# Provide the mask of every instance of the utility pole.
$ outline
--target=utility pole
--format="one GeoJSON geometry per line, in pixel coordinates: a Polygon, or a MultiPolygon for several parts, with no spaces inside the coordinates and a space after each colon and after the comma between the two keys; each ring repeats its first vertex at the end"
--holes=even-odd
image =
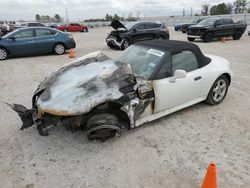
{"type": "Polygon", "coordinates": [[[68,24],[69,23],[68,12],[66,7],[65,11],[66,15],[66,24],[68,24]]]}
{"type": "Polygon", "coordinates": [[[190,16],[193,16],[193,10],[191,6],[191,9],[190,16]]]}

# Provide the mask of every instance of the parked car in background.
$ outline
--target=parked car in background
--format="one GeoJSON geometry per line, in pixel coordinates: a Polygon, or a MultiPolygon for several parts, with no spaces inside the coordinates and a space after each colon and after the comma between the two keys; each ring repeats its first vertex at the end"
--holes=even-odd
{"type": "Polygon", "coordinates": [[[175,24],[175,31],[180,31],[182,27],[182,23],[178,23],[180,24],[175,24]]]}
{"type": "Polygon", "coordinates": [[[26,23],[26,26],[29,27],[45,27],[45,25],[41,23],[37,22],[30,22],[26,23]]]}
{"type": "Polygon", "coordinates": [[[195,25],[202,21],[203,20],[205,19],[203,18],[199,19],[195,19],[189,20],[191,21],[187,23],[183,23],[181,26],[181,29],[182,33],[186,33],[189,27],[193,25],[195,25]]]}
{"type": "Polygon", "coordinates": [[[250,29],[248,29],[248,34],[250,37],[250,29]]]}
{"type": "Polygon", "coordinates": [[[120,21],[116,20],[111,21],[111,26],[115,29],[111,33],[110,32],[106,38],[106,41],[107,45],[111,48],[116,48],[124,50],[125,49],[130,45],[139,41],[149,40],[156,39],[164,39],[168,40],[169,38],[169,31],[166,25],[164,24],[152,22],[130,22],[125,25],[123,25],[120,21]]]}
{"type": "Polygon", "coordinates": [[[4,60],[12,56],[24,56],[40,54],[54,53],[60,55],[64,53],[66,49],[67,50],[71,48],[75,48],[76,44],[71,34],[62,32],[58,30],[52,28],[42,27],[25,27],[27,28],[18,29],[0,38],[0,60],[4,60]]]}
{"type": "Polygon", "coordinates": [[[241,21],[239,22],[234,23],[232,19],[230,18],[207,18],[195,25],[189,27],[187,33],[187,38],[189,41],[193,41],[196,39],[202,39],[206,42],[210,42],[211,41],[215,38],[222,37],[227,37],[232,36],[234,40],[239,40],[244,32],[245,32],[247,25],[246,23],[241,21]]]}
{"type": "Polygon", "coordinates": [[[223,58],[211,55],[204,55],[197,45],[187,42],[167,40],[152,40],[140,42],[127,48],[117,59],[112,59],[100,52],[95,52],[82,57],[72,62],[53,73],[42,82],[39,85],[32,97],[32,108],[28,109],[21,105],[17,104],[9,104],[10,107],[17,112],[23,122],[21,130],[36,125],[40,135],[47,136],[49,128],[54,126],[63,125],[74,128],[77,127],[85,131],[86,137],[90,140],[105,141],[108,139],[121,135],[124,128],[131,129],[160,118],[174,112],[203,101],[211,105],[217,105],[221,103],[226,96],[231,80],[231,74],[230,63],[223,58]]]}
{"type": "Polygon", "coordinates": [[[88,32],[88,28],[87,26],[76,23],[71,23],[68,25],[62,25],[57,27],[57,29],[65,32],[74,32],[78,31],[83,32],[88,32]]]}

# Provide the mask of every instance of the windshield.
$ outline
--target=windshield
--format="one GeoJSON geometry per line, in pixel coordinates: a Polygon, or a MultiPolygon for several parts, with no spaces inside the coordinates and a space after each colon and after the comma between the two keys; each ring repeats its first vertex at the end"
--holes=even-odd
{"type": "Polygon", "coordinates": [[[209,19],[205,19],[199,22],[198,25],[213,25],[214,23],[217,19],[213,18],[207,18],[209,19]]]}
{"type": "Polygon", "coordinates": [[[17,28],[16,30],[7,34],[2,37],[3,38],[7,38],[11,36],[19,31],[17,28]]]}
{"type": "Polygon", "coordinates": [[[131,23],[127,23],[125,26],[127,30],[133,29],[131,28],[138,23],[134,22],[129,22],[131,23]]]}
{"type": "Polygon", "coordinates": [[[197,20],[196,19],[192,19],[188,22],[192,24],[198,23],[197,22],[197,20]]]}
{"type": "Polygon", "coordinates": [[[166,52],[146,47],[134,45],[132,46],[131,46],[122,53],[116,60],[116,64],[126,63],[131,65],[133,73],[137,76],[148,78],[151,76],[157,66],[163,58],[166,52]]]}

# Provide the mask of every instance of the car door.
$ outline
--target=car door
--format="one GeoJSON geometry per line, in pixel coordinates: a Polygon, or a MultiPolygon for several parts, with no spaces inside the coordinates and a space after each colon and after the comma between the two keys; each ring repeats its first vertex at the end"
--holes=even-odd
{"type": "Polygon", "coordinates": [[[160,112],[164,110],[168,110],[176,108],[190,104],[190,105],[194,103],[201,96],[202,78],[201,71],[198,67],[198,62],[196,57],[194,53],[190,51],[184,51],[177,54],[173,54],[171,60],[171,76],[162,77],[159,79],[153,81],[153,85],[155,96],[154,113],[160,112]],[[186,77],[174,80],[174,74],[176,70],[183,70],[187,72],[186,77]]]}
{"type": "Polygon", "coordinates": [[[225,26],[223,22],[223,19],[220,19],[215,21],[215,25],[216,29],[215,27],[214,37],[217,37],[224,36],[225,28],[225,26]]]}
{"type": "Polygon", "coordinates": [[[145,28],[145,24],[143,23],[139,23],[137,24],[132,28],[131,37],[133,41],[133,42],[144,41],[142,40],[147,40],[147,34],[145,28]]]}
{"type": "Polygon", "coordinates": [[[8,42],[9,49],[11,54],[18,55],[30,55],[35,54],[35,44],[34,29],[24,29],[26,30],[21,30],[16,32],[12,35],[9,36],[7,40],[8,42]]]}
{"type": "Polygon", "coordinates": [[[47,53],[52,52],[53,46],[55,44],[56,32],[52,30],[45,28],[36,28],[35,31],[35,48],[37,53],[47,53]]]}
{"type": "Polygon", "coordinates": [[[156,38],[157,35],[159,31],[160,24],[152,23],[145,23],[145,30],[146,34],[145,35],[147,36],[145,36],[147,40],[150,40],[156,38]]]}
{"type": "Polygon", "coordinates": [[[223,36],[230,36],[234,34],[234,27],[232,19],[224,18],[226,19],[223,19],[224,30],[223,31],[223,36]]]}

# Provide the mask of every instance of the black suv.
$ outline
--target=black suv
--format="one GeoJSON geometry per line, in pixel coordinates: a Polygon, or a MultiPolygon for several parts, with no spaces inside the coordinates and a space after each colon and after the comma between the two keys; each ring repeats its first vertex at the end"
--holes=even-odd
{"type": "Polygon", "coordinates": [[[111,48],[122,49],[122,50],[126,49],[129,45],[134,43],[140,41],[155,39],[169,39],[169,31],[167,27],[164,24],[152,22],[130,22],[128,23],[124,26],[121,22],[117,20],[112,20],[111,25],[115,30],[108,34],[106,41],[107,45],[111,48]]]}

